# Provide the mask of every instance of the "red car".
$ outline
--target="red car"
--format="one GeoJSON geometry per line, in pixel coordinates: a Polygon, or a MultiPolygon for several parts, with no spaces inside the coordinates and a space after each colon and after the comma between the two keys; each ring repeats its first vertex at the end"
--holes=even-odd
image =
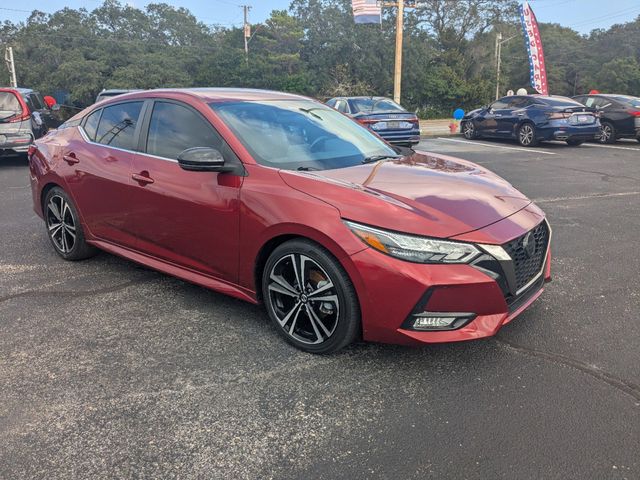
{"type": "Polygon", "coordinates": [[[412,345],[473,339],[493,335],[540,296],[545,281],[550,279],[550,229],[543,212],[507,182],[478,165],[450,157],[419,152],[404,157],[365,128],[331,108],[304,97],[267,91],[235,89],[151,90],[123,95],[86,109],[36,143],[29,152],[34,209],[43,218],[53,247],[65,260],[85,259],[101,249],[197,284],[254,303],[263,303],[278,332],[295,346],[315,354],[336,351],[356,339],[412,345]]]}

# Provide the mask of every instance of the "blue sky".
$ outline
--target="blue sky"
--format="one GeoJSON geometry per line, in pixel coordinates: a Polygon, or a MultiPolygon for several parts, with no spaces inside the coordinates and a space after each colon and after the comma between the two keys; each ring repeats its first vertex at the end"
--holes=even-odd
{"type": "MultiPolygon", "coordinates": [[[[530,0],[531,5],[539,21],[560,23],[562,25],[571,27],[582,33],[587,33],[594,28],[607,28],[613,24],[632,20],[640,14],[640,0],[564,0],[530,0]]],[[[259,22],[268,17],[270,12],[275,9],[286,9],[291,0],[161,0],[173,5],[186,7],[206,24],[221,24],[227,26],[242,25],[242,9],[238,6],[244,2],[253,6],[250,15],[250,22],[259,22]]],[[[24,20],[29,14],[25,12],[36,8],[49,12],[68,6],[73,8],[84,7],[92,10],[101,4],[101,0],[21,0],[14,2],[1,2],[7,6],[0,7],[0,21],[5,20],[17,21],[24,20]]],[[[151,2],[143,0],[129,0],[127,2],[139,8],[151,2]]]]}

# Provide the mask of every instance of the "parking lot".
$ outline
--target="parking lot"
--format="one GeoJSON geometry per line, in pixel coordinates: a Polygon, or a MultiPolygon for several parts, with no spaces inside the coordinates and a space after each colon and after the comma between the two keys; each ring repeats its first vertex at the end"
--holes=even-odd
{"type": "Polygon", "coordinates": [[[312,356],[289,347],[275,332],[262,309],[155,272],[105,253],[78,264],[61,261],[49,244],[41,220],[33,214],[25,159],[1,160],[0,171],[1,210],[0,311],[0,479],[105,478],[439,478],[640,479],[640,214],[640,143],[631,141],[571,148],[560,142],[529,150],[508,142],[470,142],[458,137],[425,139],[419,148],[475,161],[503,176],[547,212],[553,231],[553,281],[534,305],[491,340],[413,348],[359,343],[333,356],[312,356]]]}

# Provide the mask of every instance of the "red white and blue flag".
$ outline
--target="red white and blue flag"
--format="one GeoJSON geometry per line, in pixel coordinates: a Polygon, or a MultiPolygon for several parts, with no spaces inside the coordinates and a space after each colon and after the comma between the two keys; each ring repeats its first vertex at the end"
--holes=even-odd
{"type": "Polygon", "coordinates": [[[381,11],[381,6],[379,5],[377,0],[352,0],[352,6],[355,23],[359,24],[374,23],[381,23],[382,14],[381,11]]]}
{"type": "Polygon", "coordinates": [[[548,95],[548,86],[544,55],[539,28],[536,18],[529,4],[525,1],[520,7],[520,13],[525,39],[525,43],[529,57],[531,86],[539,93],[543,95],[548,95]]]}

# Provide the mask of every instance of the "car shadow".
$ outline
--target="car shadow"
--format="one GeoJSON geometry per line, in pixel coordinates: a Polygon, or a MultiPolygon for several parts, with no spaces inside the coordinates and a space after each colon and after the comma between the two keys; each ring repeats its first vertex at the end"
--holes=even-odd
{"type": "Polygon", "coordinates": [[[4,155],[0,156],[0,167],[14,167],[19,166],[17,167],[27,166],[29,162],[28,161],[26,154],[14,154],[12,155],[4,155]]]}

